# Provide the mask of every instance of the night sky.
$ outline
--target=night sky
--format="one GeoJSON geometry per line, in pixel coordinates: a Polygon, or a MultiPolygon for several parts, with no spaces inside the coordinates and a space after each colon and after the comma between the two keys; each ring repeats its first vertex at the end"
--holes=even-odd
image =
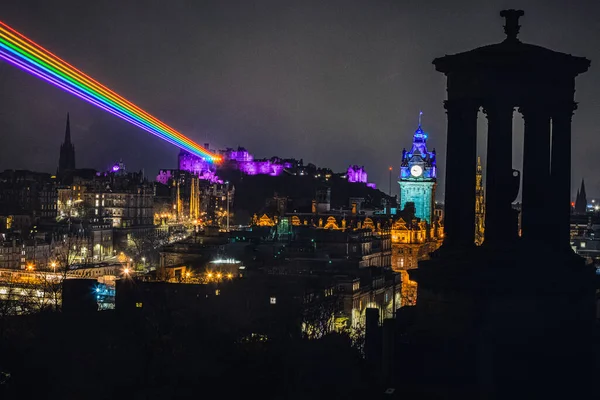
{"type": "MultiPolygon", "coordinates": [[[[498,14],[502,8],[524,8],[520,40],[592,59],[592,68],[577,80],[579,108],[573,122],[573,192],[585,177],[588,195],[600,196],[600,175],[598,171],[600,107],[600,3],[588,1],[417,1],[407,0],[323,1],[180,0],[164,1],[49,1],[1,0],[0,19],[201,144],[207,142],[214,148],[244,146],[258,157],[294,157],[342,172],[349,164],[364,164],[371,180],[388,192],[388,166],[397,170],[403,146],[409,148],[420,110],[424,112],[424,128],[429,134],[429,147],[439,150],[440,182],[443,186],[446,120],[442,102],[445,97],[445,77],[433,69],[432,59],[503,40],[503,20],[498,14]]],[[[0,61],[0,169],[13,168],[52,172],[56,170],[67,110],[71,113],[72,135],[77,154],[77,166],[104,169],[122,157],[129,170],[143,169],[153,177],[159,168],[175,168],[178,149],[6,63],[0,61]]],[[[515,113],[514,167],[522,169],[522,119],[515,113]]],[[[485,118],[480,118],[480,151],[483,156],[485,145],[485,118]]],[[[438,199],[444,198],[440,187],[438,199]]]]}

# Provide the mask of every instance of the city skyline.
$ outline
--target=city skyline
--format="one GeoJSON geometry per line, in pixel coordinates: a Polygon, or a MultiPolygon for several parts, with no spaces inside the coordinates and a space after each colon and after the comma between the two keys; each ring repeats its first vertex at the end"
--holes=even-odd
{"type": "MultiPolygon", "coordinates": [[[[444,198],[445,126],[443,82],[429,62],[437,54],[458,52],[477,44],[501,42],[503,34],[498,24],[490,24],[477,16],[490,15],[505,4],[476,5],[468,1],[462,14],[447,15],[449,5],[441,4],[343,2],[324,5],[307,2],[240,4],[234,9],[212,3],[178,5],[166,9],[155,5],[141,11],[125,4],[114,7],[95,5],[78,6],[65,1],[59,11],[42,4],[29,10],[13,1],[5,9],[2,20],[129,98],[200,143],[207,142],[218,148],[244,146],[260,157],[295,157],[342,172],[350,164],[365,165],[371,180],[386,189],[390,164],[397,172],[403,148],[409,146],[420,109],[424,111],[424,129],[430,133],[431,147],[438,149],[440,170],[438,199],[444,198]],[[456,29],[469,20],[469,29],[456,29]],[[207,32],[218,33],[209,42],[207,32]],[[111,20],[101,19],[110,13],[111,20]]],[[[78,150],[78,166],[101,169],[122,157],[133,171],[144,168],[150,175],[159,169],[175,165],[178,150],[155,139],[145,138],[138,130],[3,63],[0,67],[0,80],[5,88],[0,99],[0,130],[3,134],[0,169],[12,167],[54,172],[58,161],[56,155],[63,135],[66,111],[71,111],[72,139],[78,150]]],[[[523,41],[571,52],[595,60],[598,50],[578,37],[593,34],[592,10],[583,8],[566,13],[558,2],[528,5],[521,35],[523,41]]],[[[600,182],[593,175],[593,154],[600,149],[600,142],[591,135],[597,124],[593,109],[600,101],[592,89],[600,77],[593,67],[579,79],[576,99],[581,105],[573,120],[573,150],[572,197],[584,177],[591,197],[598,196],[600,182]]],[[[522,135],[520,116],[515,112],[514,168],[521,169],[522,135]]],[[[480,114],[480,139],[485,139],[485,116],[480,114]]],[[[484,154],[485,140],[479,141],[479,153],[484,154]]]]}

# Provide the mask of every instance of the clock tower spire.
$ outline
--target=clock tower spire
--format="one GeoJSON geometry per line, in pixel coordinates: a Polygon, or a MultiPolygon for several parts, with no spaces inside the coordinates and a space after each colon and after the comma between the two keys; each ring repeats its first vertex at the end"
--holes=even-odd
{"type": "Polygon", "coordinates": [[[416,217],[422,219],[431,225],[432,221],[434,203],[437,171],[436,166],[436,155],[435,148],[432,152],[427,150],[427,141],[428,135],[422,128],[422,112],[420,112],[418,128],[413,135],[413,142],[410,151],[403,150],[401,163],[399,180],[400,190],[400,205],[402,208],[406,207],[406,203],[412,202],[415,206],[415,213],[416,217]]]}

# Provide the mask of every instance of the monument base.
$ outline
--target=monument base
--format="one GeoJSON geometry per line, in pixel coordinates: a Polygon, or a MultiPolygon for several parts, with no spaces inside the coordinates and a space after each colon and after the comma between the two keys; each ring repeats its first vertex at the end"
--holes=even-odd
{"type": "Polygon", "coordinates": [[[488,246],[452,251],[443,248],[430,260],[421,262],[418,269],[409,271],[411,279],[418,282],[418,296],[414,321],[405,333],[412,347],[416,349],[415,374],[424,385],[446,394],[451,398],[546,398],[587,398],[592,391],[595,353],[594,340],[596,324],[595,270],[571,251],[558,252],[551,249],[531,248],[521,241],[514,244],[493,248],[488,246]]]}

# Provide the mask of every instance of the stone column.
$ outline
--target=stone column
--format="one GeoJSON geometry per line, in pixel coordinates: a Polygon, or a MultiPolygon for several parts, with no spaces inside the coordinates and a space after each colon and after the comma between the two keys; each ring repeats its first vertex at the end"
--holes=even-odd
{"type": "Polygon", "coordinates": [[[548,213],[548,204],[551,194],[550,189],[550,110],[546,104],[533,104],[524,106],[520,110],[525,121],[524,138],[522,208],[522,215],[521,224],[523,238],[529,241],[543,242],[552,233],[547,230],[548,221],[555,216],[548,213]]]}
{"type": "Polygon", "coordinates": [[[445,235],[444,248],[463,247],[474,246],[475,203],[476,169],[477,115],[480,106],[478,101],[471,99],[461,99],[445,101],[448,121],[445,194],[445,235]]]}
{"type": "Polygon", "coordinates": [[[511,240],[517,235],[511,223],[512,219],[512,194],[510,189],[512,185],[512,131],[513,105],[508,102],[493,102],[485,103],[484,108],[488,121],[488,138],[486,172],[486,189],[485,244],[492,244],[511,240]]]}
{"type": "Polygon", "coordinates": [[[573,112],[576,108],[576,104],[571,100],[558,105],[552,109],[552,133],[551,178],[553,189],[553,194],[549,199],[552,211],[552,217],[550,221],[552,224],[552,231],[549,236],[553,245],[560,249],[568,249],[570,240],[570,212],[571,190],[571,121],[573,112]]]}

